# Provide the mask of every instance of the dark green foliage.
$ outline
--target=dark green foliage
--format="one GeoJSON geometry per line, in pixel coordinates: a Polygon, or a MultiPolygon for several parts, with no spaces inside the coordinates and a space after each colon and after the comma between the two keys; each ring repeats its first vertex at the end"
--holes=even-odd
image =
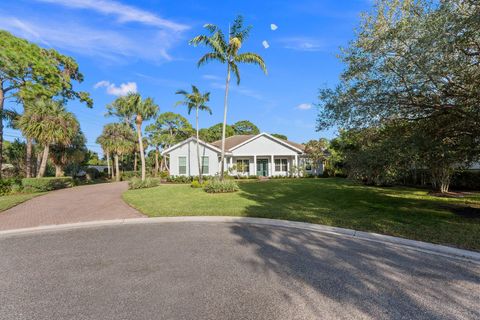
{"type": "Polygon", "coordinates": [[[94,180],[100,177],[100,172],[95,168],[87,168],[86,171],[86,179],[89,180],[94,180]]]}
{"type": "Polygon", "coordinates": [[[239,190],[239,186],[238,185],[234,180],[228,180],[230,179],[225,180],[214,179],[207,181],[204,186],[204,191],[208,193],[226,193],[235,192],[239,190]]]}
{"type": "Polygon", "coordinates": [[[259,129],[256,125],[251,122],[247,120],[241,120],[243,121],[239,121],[232,125],[232,129],[233,128],[236,135],[256,135],[260,133],[259,129]]]}
{"type": "Polygon", "coordinates": [[[137,189],[150,188],[155,187],[161,184],[161,180],[158,178],[150,178],[152,177],[146,178],[143,182],[140,177],[139,179],[138,177],[133,177],[129,182],[129,189],[137,189]]]}
{"type": "Polygon", "coordinates": [[[175,183],[186,184],[191,183],[193,180],[193,178],[188,176],[171,176],[167,177],[167,182],[171,183],[175,183]]]}
{"type": "Polygon", "coordinates": [[[25,192],[44,192],[58,189],[67,188],[74,186],[74,182],[73,178],[69,177],[45,177],[41,178],[25,178],[20,181],[23,187],[25,192]]]}
{"type": "Polygon", "coordinates": [[[1,179],[0,182],[0,196],[7,195],[12,193],[19,192],[21,189],[21,181],[17,179],[1,179]]]}

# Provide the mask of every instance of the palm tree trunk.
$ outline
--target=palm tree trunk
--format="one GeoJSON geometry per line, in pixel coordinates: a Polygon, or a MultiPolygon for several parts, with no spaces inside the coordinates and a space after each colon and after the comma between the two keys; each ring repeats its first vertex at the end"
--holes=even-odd
{"type": "Polygon", "coordinates": [[[223,180],[224,178],[224,167],[225,149],[226,127],[227,118],[228,100],[229,85],[230,79],[230,65],[228,64],[227,70],[227,74],[225,91],[224,104],[224,113],[222,130],[222,134],[221,155],[221,166],[220,179],[223,180]]]}
{"type": "Polygon", "coordinates": [[[110,155],[107,151],[107,175],[110,176],[110,155]]]}
{"type": "Polygon", "coordinates": [[[31,178],[32,176],[32,158],[33,144],[33,140],[31,139],[27,139],[26,150],[26,176],[27,178],[31,178]]]}
{"type": "Polygon", "coordinates": [[[156,146],[155,153],[155,176],[157,176],[159,172],[160,165],[159,164],[159,150],[158,146],[156,146]]]}
{"type": "Polygon", "coordinates": [[[143,143],[141,128],[141,123],[137,123],[137,133],[139,142],[139,146],[141,162],[141,178],[143,182],[146,178],[145,158],[143,143]]]}
{"type": "Polygon", "coordinates": [[[55,167],[55,175],[56,177],[60,177],[64,176],[64,172],[62,166],[56,164],[55,167]]]}
{"type": "Polygon", "coordinates": [[[203,181],[203,177],[202,179],[203,171],[203,167],[201,164],[200,156],[199,139],[199,109],[197,105],[196,112],[196,138],[197,142],[196,145],[197,151],[197,155],[199,174],[199,179],[200,185],[203,181]]]}
{"type": "Polygon", "coordinates": [[[135,150],[134,155],[134,169],[133,169],[135,173],[137,170],[137,164],[138,162],[137,153],[135,150]]]}
{"type": "Polygon", "coordinates": [[[44,147],[43,155],[42,158],[40,166],[38,171],[37,178],[44,177],[47,165],[48,158],[49,152],[49,144],[47,143],[44,147]]]}
{"type": "Polygon", "coordinates": [[[116,154],[114,155],[115,163],[116,179],[117,182],[120,181],[120,177],[119,162],[119,158],[118,154],[116,154]]]}

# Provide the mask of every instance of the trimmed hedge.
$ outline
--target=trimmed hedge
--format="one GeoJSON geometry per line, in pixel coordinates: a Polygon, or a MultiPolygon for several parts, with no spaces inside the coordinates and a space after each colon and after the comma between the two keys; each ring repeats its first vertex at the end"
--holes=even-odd
{"type": "Polygon", "coordinates": [[[239,190],[239,187],[237,183],[233,180],[223,180],[223,181],[216,179],[212,180],[208,180],[204,185],[204,191],[208,193],[224,193],[235,192],[239,190]]]}
{"type": "Polygon", "coordinates": [[[74,186],[74,182],[73,178],[69,177],[44,177],[42,178],[26,178],[22,179],[21,183],[23,188],[25,192],[44,192],[58,189],[67,188],[74,186]]]}

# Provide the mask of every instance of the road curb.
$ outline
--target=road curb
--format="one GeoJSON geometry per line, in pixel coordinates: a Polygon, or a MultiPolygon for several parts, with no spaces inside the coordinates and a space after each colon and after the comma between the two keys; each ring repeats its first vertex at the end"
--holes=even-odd
{"type": "Polygon", "coordinates": [[[205,222],[228,223],[242,223],[277,227],[294,228],[304,230],[345,236],[363,240],[392,245],[427,253],[471,261],[480,264],[480,252],[477,252],[419,241],[384,235],[348,229],[308,223],[291,221],[260,218],[240,217],[212,216],[182,216],[176,217],[138,218],[96,221],[57,225],[52,225],[29,228],[0,231],[0,238],[17,235],[57,231],[120,225],[149,224],[184,222],[205,222]]]}

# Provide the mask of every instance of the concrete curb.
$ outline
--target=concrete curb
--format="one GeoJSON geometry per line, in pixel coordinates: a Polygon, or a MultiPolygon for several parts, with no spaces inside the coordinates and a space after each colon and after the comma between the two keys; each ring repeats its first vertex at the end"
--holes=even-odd
{"type": "Polygon", "coordinates": [[[240,217],[212,216],[183,216],[177,217],[138,218],[96,221],[57,225],[40,226],[38,227],[0,231],[0,238],[17,235],[54,231],[71,230],[85,228],[122,225],[147,224],[189,222],[237,223],[240,223],[278,227],[294,228],[298,229],[338,235],[369,241],[396,246],[417,251],[453,258],[465,260],[480,264],[480,252],[471,251],[440,245],[373,233],[364,232],[355,230],[300,222],[260,218],[240,217]]]}

